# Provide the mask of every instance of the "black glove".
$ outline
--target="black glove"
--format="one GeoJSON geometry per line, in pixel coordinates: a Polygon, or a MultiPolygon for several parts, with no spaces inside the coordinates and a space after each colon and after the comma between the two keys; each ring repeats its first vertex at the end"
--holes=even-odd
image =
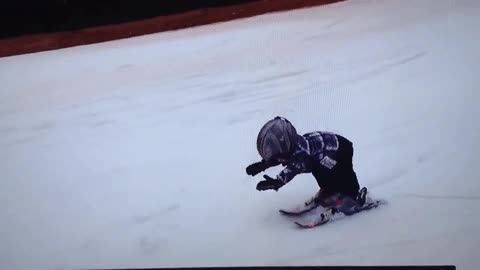
{"type": "Polygon", "coordinates": [[[246,167],[246,173],[249,175],[254,176],[263,171],[267,169],[266,166],[265,162],[261,161],[252,164],[246,167]]]}
{"type": "Polygon", "coordinates": [[[278,191],[278,189],[284,185],[284,182],[281,181],[277,179],[271,178],[270,176],[266,175],[264,175],[265,180],[258,183],[256,188],[258,191],[273,190],[278,191]]]}

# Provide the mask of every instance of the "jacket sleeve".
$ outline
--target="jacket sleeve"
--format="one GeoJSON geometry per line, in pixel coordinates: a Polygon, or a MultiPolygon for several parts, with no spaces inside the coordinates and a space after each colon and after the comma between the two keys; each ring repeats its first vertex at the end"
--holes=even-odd
{"type": "Polygon", "coordinates": [[[280,162],[274,161],[275,160],[268,161],[268,162],[263,159],[262,160],[257,163],[259,163],[262,170],[260,171],[264,171],[272,167],[274,167],[280,165],[280,162]]]}
{"type": "Polygon", "coordinates": [[[263,165],[265,169],[265,170],[270,168],[273,167],[280,165],[280,162],[274,160],[268,161],[268,162],[262,159],[261,162],[263,165]]]}
{"type": "Polygon", "coordinates": [[[295,176],[306,171],[307,169],[306,159],[307,158],[302,155],[298,157],[297,157],[293,160],[278,174],[277,178],[285,184],[286,184],[292,180],[295,176]]]}

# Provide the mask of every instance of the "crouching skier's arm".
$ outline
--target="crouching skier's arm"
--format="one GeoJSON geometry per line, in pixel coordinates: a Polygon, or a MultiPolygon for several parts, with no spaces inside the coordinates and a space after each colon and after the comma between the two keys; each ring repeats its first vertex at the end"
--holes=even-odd
{"type": "Polygon", "coordinates": [[[282,170],[279,174],[276,179],[273,178],[267,175],[264,175],[265,180],[262,181],[257,184],[257,190],[261,191],[268,190],[274,190],[276,191],[289,182],[297,175],[303,172],[305,168],[304,164],[300,162],[290,163],[284,170],[282,170]]]}
{"type": "Polygon", "coordinates": [[[261,161],[254,163],[246,167],[246,173],[249,175],[254,176],[261,172],[262,172],[272,167],[276,166],[280,164],[281,163],[273,160],[268,162],[262,159],[261,161]]]}

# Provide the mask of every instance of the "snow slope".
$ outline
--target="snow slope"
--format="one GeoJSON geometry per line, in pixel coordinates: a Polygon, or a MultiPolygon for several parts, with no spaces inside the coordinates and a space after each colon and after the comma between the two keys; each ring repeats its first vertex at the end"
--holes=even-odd
{"type": "MultiPolygon", "coordinates": [[[[479,42],[480,5],[479,1],[393,1],[357,0],[327,6],[261,16],[248,19],[88,46],[0,59],[0,265],[2,269],[46,269],[204,266],[456,264],[459,269],[478,269],[480,242],[480,183],[476,169],[480,161],[476,153],[479,135],[479,42]],[[263,123],[275,115],[288,117],[301,133],[318,129],[339,132],[355,142],[354,162],[362,185],[369,187],[373,196],[388,198],[390,205],[314,230],[300,231],[287,219],[277,214],[277,209],[303,202],[316,192],[315,180],[309,175],[299,176],[277,193],[255,191],[256,180],[245,175],[244,167],[258,158],[255,148],[256,134],[263,123]]],[[[280,168],[267,171],[273,176],[280,168]]]]}

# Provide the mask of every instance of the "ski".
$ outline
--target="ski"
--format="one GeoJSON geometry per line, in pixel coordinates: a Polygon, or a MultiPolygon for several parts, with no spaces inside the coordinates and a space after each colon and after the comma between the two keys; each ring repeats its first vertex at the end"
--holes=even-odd
{"type": "Polygon", "coordinates": [[[297,216],[301,216],[319,207],[323,207],[319,205],[313,205],[306,208],[300,209],[302,207],[298,207],[295,209],[291,210],[283,209],[279,209],[279,212],[284,215],[287,216],[295,217],[297,216]]]}
{"type": "Polygon", "coordinates": [[[315,215],[311,215],[308,217],[301,220],[298,220],[294,222],[297,225],[301,228],[307,229],[316,227],[327,223],[331,221],[332,217],[336,214],[336,209],[334,208],[330,208],[326,210],[325,210],[320,213],[318,213],[315,215]]]}
{"type": "Polygon", "coordinates": [[[360,207],[356,207],[347,213],[343,212],[339,212],[336,208],[330,208],[320,213],[316,212],[308,215],[303,218],[293,222],[300,227],[305,229],[314,228],[326,224],[344,217],[345,216],[349,216],[363,211],[373,209],[387,202],[383,200],[375,200],[375,201],[367,203],[360,207]]]}

